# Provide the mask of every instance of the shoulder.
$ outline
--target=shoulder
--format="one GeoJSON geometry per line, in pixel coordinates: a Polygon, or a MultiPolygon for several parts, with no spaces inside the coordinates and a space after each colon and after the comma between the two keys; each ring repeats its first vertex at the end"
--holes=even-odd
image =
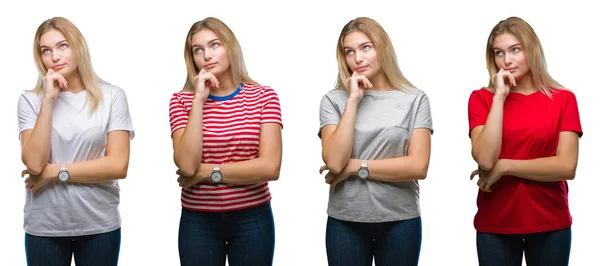
{"type": "Polygon", "coordinates": [[[275,90],[269,86],[268,85],[254,84],[244,84],[243,88],[242,89],[247,92],[250,93],[268,94],[276,94],[275,90]]]}
{"type": "Polygon", "coordinates": [[[100,89],[102,94],[105,99],[107,99],[111,100],[125,93],[123,89],[115,85],[105,82],[101,82],[100,85],[100,89]]]}
{"type": "Polygon", "coordinates": [[[328,99],[332,102],[339,102],[346,101],[348,97],[348,95],[347,91],[340,90],[336,89],[333,89],[331,90],[323,96],[323,99],[328,99]]]}
{"type": "Polygon", "coordinates": [[[26,104],[28,104],[32,106],[37,106],[41,105],[41,99],[42,95],[34,93],[33,91],[24,91],[19,97],[19,105],[26,104]]]}
{"type": "Polygon", "coordinates": [[[575,94],[571,91],[567,89],[555,89],[554,91],[553,89],[551,93],[553,97],[568,98],[575,97],[575,94]]]}

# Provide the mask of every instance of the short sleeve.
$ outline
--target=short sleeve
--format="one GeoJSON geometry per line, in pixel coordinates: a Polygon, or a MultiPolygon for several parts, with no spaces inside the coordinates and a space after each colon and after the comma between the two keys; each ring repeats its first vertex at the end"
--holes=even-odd
{"type": "Polygon", "coordinates": [[[469,130],[469,137],[472,130],[476,127],[481,125],[485,125],[489,112],[489,107],[485,100],[481,94],[482,90],[477,91],[473,91],[470,96],[468,103],[468,108],[469,130]]]}
{"type": "Polygon", "coordinates": [[[582,126],[581,127],[580,117],[578,109],[578,106],[576,98],[574,94],[569,92],[564,102],[563,101],[562,112],[559,127],[559,132],[568,131],[576,132],[580,137],[583,135],[582,126]]]}
{"type": "Polygon", "coordinates": [[[20,97],[18,101],[17,109],[18,120],[19,138],[20,140],[21,133],[26,130],[34,128],[38,115],[35,108],[33,102],[32,104],[32,99],[28,99],[24,93],[20,97]]]}
{"type": "Polygon", "coordinates": [[[320,114],[320,127],[319,131],[318,136],[321,137],[321,129],[327,125],[331,124],[335,125],[339,124],[341,117],[341,112],[336,107],[332,99],[333,93],[328,93],[321,99],[319,116],[320,114]]]}
{"type": "Polygon", "coordinates": [[[260,116],[260,124],[270,123],[274,123],[278,124],[283,128],[282,118],[281,113],[280,104],[278,96],[274,90],[269,87],[265,87],[262,96],[262,101],[263,103],[260,116]]]}
{"type": "Polygon", "coordinates": [[[422,93],[418,105],[415,121],[413,128],[425,128],[430,129],[431,133],[432,135],[433,133],[432,118],[431,114],[430,105],[428,98],[428,96],[424,93],[422,93]]]}
{"type": "Polygon", "coordinates": [[[186,110],[184,106],[182,101],[177,93],[174,93],[170,101],[169,108],[170,123],[171,129],[171,134],[177,130],[186,127],[189,118],[189,114],[186,110]]]}
{"type": "Polygon", "coordinates": [[[129,111],[127,98],[125,92],[121,89],[117,89],[112,96],[110,110],[110,114],[109,121],[107,127],[107,132],[119,130],[124,130],[129,131],[130,135],[130,139],[133,139],[135,135],[133,128],[132,120],[129,111]]]}

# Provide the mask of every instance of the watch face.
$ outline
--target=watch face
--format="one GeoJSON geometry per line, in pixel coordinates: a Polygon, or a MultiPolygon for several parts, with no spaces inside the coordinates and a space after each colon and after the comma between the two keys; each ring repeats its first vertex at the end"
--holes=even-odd
{"type": "Polygon", "coordinates": [[[211,179],[215,182],[220,182],[222,178],[222,174],[219,172],[213,172],[211,175],[211,179]]]}
{"type": "Polygon", "coordinates": [[[365,168],[360,168],[358,172],[358,176],[363,179],[367,178],[369,174],[368,170],[365,168]]]}
{"type": "Polygon", "coordinates": [[[68,180],[69,177],[69,173],[65,171],[61,171],[58,176],[59,180],[64,181],[68,180]]]}

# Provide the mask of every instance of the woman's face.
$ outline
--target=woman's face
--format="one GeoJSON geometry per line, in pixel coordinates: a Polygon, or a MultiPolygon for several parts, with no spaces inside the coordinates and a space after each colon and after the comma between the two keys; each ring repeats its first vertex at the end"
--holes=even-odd
{"type": "Polygon", "coordinates": [[[77,67],[76,61],[73,55],[71,47],[62,33],[57,30],[53,29],[40,36],[40,50],[42,62],[45,67],[61,74],[63,77],[67,78],[76,71],[77,67]]]}
{"type": "Polygon", "coordinates": [[[227,49],[223,45],[223,43],[212,30],[204,29],[192,35],[192,53],[194,61],[198,69],[203,69],[206,71],[210,72],[218,78],[228,71],[230,66],[228,59],[227,49]]]}
{"type": "Polygon", "coordinates": [[[521,79],[530,73],[530,69],[526,61],[525,54],[522,46],[517,38],[513,34],[505,33],[497,36],[494,40],[493,44],[495,63],[498,69],[503,69],[510,72],[517,81],[521,79]]]}
{"type": "Polygon", "coordinates": [[[358,30],[347,35],[343,40],[343,46],[346,62],[352,72],[356,72],[361,75],[363,75],[369,79],[375,76],[381,70],[381,66],[378,60],[376,51],[370,39],[363,33],[358,30]]]}

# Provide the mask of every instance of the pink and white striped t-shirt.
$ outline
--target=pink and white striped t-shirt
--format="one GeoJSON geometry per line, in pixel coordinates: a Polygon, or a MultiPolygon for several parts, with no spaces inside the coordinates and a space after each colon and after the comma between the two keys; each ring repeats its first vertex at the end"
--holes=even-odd
{"type": "MultiPolygon", "coordinates": [[[[218,164],[242,161],[257,158],[259,154],[259,137],[261,123],[276,123],[282,126],[280,106],[278,97],[274,90],[267,86],[242,84],[239,88],[230,95],[221,97],[209,95],[203,107],[203,152],[202,163],[218,164]]],[[[181,199],[182,207],[189,210],[215,212],[223,212],[250,208],[264,204],[271,199],[267,182],[250,185],[210,184],[200,183],[188,189],[183,189],[181,199]]],[[[172,133],[186,127],[194,96],[194,92],[178,92],[173,94],[170,103],[170,124],[172,133]]]]}

